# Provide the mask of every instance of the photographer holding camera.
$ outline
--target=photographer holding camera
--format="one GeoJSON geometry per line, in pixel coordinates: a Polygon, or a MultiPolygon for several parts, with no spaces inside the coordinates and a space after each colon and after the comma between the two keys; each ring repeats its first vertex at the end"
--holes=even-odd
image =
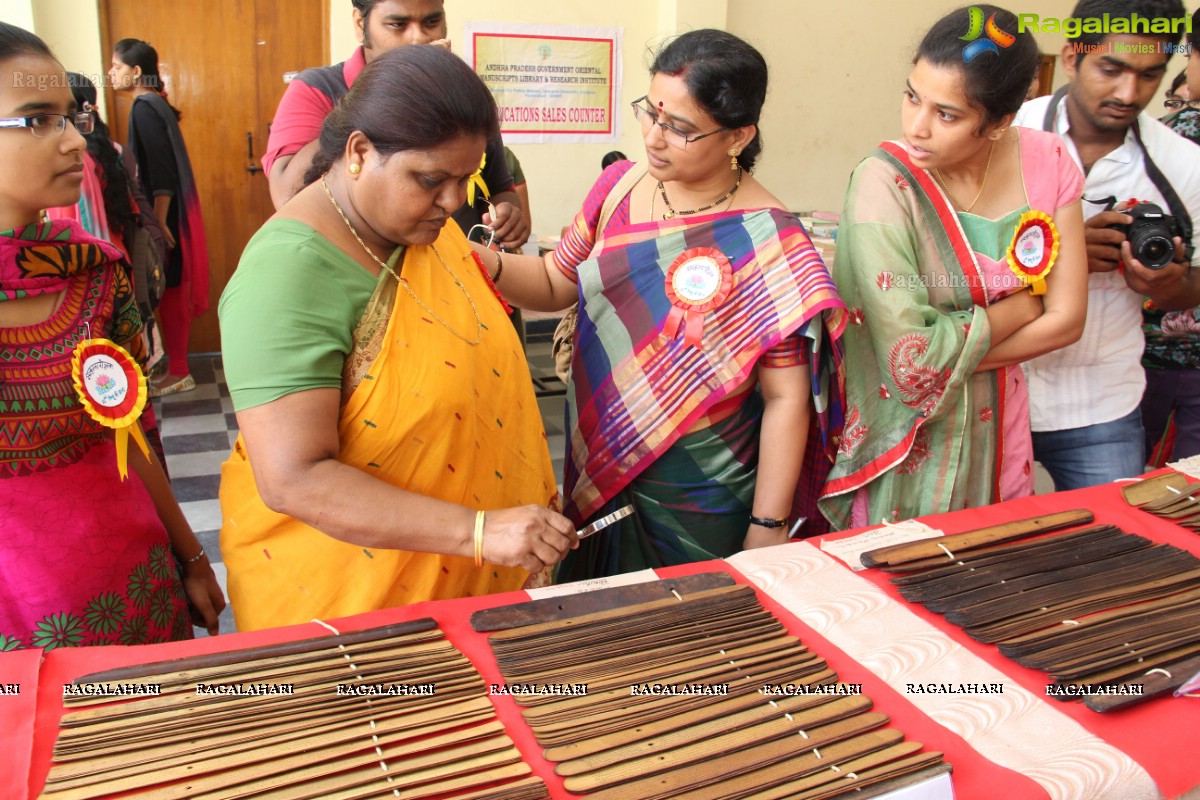
{"type": "MultiPolygon", "coordinates": [[[[1035,458],[1047,468],[1059,492],[1139,475],[1144,469],[1146,449],[1141,404],[1147,378],[1141,362],[1145,341],[1141,325],[1144,299],[1163,312],[1200,305],[1200,261],[1192,247],[1193,219],[1200,225],[1200,149],[1143,112],[1157,91],[1180,34],[1148,33],[1143,21],[1129,34],[1079,32],[1064,45],[1061,58],[1069,84],[1054,95],[1027,102],[1018,113],[1015,124],[1055,131],[1086,175],[1083,200],[1089,271],[1088,316],[1080,342],[1027,363],[1035,458]]],[[[1179,0],[1080,0],[1071,15],[1081,20],[1105,18],[1167,20],[1171,29],[1180,30],[1187,13],[1179,0]]]]}

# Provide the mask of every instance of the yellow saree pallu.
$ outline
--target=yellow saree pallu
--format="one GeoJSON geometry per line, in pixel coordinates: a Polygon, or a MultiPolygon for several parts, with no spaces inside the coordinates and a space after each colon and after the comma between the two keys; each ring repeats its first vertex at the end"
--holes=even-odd
{"type": "MultiPolygon", "coordinates": [[[[386,271],[355,333],[356,347],[347,364],[339,429],[340,461],[403,489],[476,509],[498,509],[531,503],[558,508],[556,483],[528,366],[514,329],[455,225],[448,225],[434,246],[468,293],[484,326],[478,345],[471,345],[446,327],[473,339],[477,324],[469,302],[430,247],[410,247],[399,262],[411,295],[386,271]]],[[[520,589],[529,575],[523,570],[489,565],[477,569],[470,558],[396,550],[370,549],[337,540],[307,525],[268,509],[259,496],[243,441],[239,438],[221,474],[221,549],[229,572],[228,589],[239,631],[342,616],[423,601],[520,589]]],[[[404,529],[405,519],[394,520],[396,531],[404,529]]]]}

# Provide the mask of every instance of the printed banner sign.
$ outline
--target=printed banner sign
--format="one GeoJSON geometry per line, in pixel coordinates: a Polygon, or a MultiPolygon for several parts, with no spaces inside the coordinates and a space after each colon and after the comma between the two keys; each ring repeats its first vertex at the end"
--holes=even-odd
{"type": "Polygon", "coordinates": [[[492,92],[498,107],[501,131],[507,143],[582,142],[616,141],[618,134],[615,104],[619,96],[621,29],[522,25],[491,23],[467,23],[467,60],[492,92]]]}

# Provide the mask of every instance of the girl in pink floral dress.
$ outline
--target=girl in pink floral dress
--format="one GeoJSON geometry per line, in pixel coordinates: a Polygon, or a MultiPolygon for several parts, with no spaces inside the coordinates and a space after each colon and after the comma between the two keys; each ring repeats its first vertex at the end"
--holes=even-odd
{"type": "Polygon", "coordinates": [[[135,644],[191,637],[187,602],[213,634],[224,600],[204,553],[182,514],[156,458],[129,446],[129,478],[119,477],[113,433],[89,418],[77,397],[71,375],[72,356],[81,340],[106,337],[139,356],[141,321],[120,252],[68,220],[41,222],[41,208],[74,204],[80,197],[85,143],[78,129],[89,130],[91,118],[78,112],[62,68],[39,38],[21,29],[0,22],[0,68],[15,79],[0,82],[0,521],[0,649],[105,644],[135,644]]]}

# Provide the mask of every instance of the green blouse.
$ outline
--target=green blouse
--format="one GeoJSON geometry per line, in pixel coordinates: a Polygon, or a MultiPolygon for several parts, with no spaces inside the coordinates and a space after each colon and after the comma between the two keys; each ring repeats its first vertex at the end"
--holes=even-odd
{"type": "Polygon", "coordinates": [[[236,270],[221,297],[219,308],[224,371],[235,409],[239,411],[271,402],[289,394],[316,388],[341,388],[344,362],[352,347],[352,334],[379,280],[311,227],[292,219],[278,219],[267,222],[248,243],[236,270]]]}
{"type": "Polygon", "coordinates": [[[1026,205],[995,220],[960,211],[957,215],[967,239],[975,251],[997,261],[1004,261],[1008,249],[1012,243],[1013,235],[1020,218],[1030,208],[1026,205]]]}

